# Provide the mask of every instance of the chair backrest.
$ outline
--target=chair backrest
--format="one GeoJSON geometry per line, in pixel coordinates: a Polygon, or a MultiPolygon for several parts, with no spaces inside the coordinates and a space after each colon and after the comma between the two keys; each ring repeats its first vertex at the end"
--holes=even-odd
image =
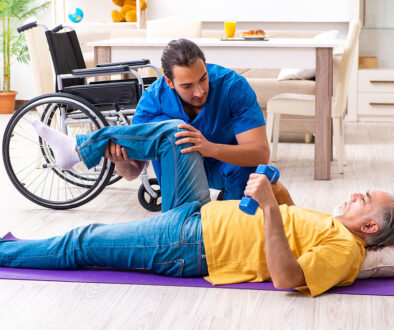
{"type": "Polygon", "coordinates": [[[333,98],[332,117],[340,117],[344,115],[346,108],[349,84],[353,65],[356,58],[356,52],[355,52],[361,28],[361,24],[359,20],[355,20],[349,23],[349,30],[345,45],[344,50],[339,67],[335,91],[333,98]]]}
{"type": "Polygon", "coordinates": [[[147,21],[146,32],[147,38],[172,38],[176,39],[181,38],[197,38],[201,37],[201,21],[187,20],[182,18],[172,17],[165,17],[159,19],[147,21]]]}
{"type": "MultiPolygon", "coordinates": [[[[85,69],[86,67],[85,63],[79,43],[75,30],[64,32],[53,32],[49,30],[45,32],[47,39],[54,69],[56,76],[60,74],[68,74],[75,69],[85,69]]],[[[71,79],[63,80],[63,87],[66,87],[76,85],[83,85],[85,82],[83,78],[71,79]]],[[[57,88],[57,81],[56,83],[56,90],[57,88]]]]}
{"type": "Polygon", "coordinates": [[[48,46],[43,29],[39,28],[34,28],[25,31],[24,33],[26,40],[29,54],[30,58],[30,62],[33,74],[34,96],[37,96],[48,93],[53,93],[55,90],[53,67],[52,68],[50,53],[48,49],[48,46]]]}

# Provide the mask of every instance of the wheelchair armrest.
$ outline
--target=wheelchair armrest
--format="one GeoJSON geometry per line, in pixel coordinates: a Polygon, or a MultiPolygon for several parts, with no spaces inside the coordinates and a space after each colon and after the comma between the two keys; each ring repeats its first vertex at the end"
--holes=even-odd
{"type": "Polygon", "coordinates": [[[97,67],[109,67],[122,65],[135,66],[145,65],[150,64],[150,60],[148,59],[142,59],[140,60],[124,62],[109,63],[105,63],[97,64],[97,67]]]}
{"type": "Polygon", "coordinates": [[[79,76],[86,76],[92,74],[110,74],[115,73],[130,72],[129,66],[125,65],[117,65],[119,66],[114,66],[110,67],[81,69],[75,69],[71,71],[72,75],[79,76]]]}

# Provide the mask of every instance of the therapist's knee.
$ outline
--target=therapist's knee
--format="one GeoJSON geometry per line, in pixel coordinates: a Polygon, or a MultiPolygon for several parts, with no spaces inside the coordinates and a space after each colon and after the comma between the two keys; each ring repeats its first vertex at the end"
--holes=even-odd
{"type": "Polygon", "coordinates": [[[228,164],[229,165],[224,168],[223,174],[226,179],[233,179],[231,180],[237,179],[241,181],[242,182],[247,181],[251,173],[255,173],[256,167],[242,167],[234,165],[228,164]]]}

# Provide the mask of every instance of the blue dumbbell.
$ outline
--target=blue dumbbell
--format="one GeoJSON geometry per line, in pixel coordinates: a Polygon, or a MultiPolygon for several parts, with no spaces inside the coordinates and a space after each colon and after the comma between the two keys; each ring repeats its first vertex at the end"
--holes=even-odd
{"type": "MultiPolygon", "coordinates": [[[[280,174],[278,169],[272,166],[264,165],[259,165],[257,168],[255,173],[266,175],[272,184],[276,183],[278,181],[280,174]]],[[[253,215],[255,214],[257,209],[259,205],[255,200],[250,197],[243,197],[240,202],[239,206],[240,210],[241,210],[248,214],[253,215]]]]}

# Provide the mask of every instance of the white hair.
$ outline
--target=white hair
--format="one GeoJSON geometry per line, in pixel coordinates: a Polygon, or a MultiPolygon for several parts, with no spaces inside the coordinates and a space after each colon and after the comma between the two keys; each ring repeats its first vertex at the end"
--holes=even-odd
{"type": "Polygon", "coordinates": [[[385,206],[381,207],[376,210],[371,214],[365,217],[373,219],[378,221],[379,229],[376,233],[370,234],[365,239],[366,243],[370,246],[385,246],[394,244],[394,195],[390,194],[391,206],[385,206]]]}

